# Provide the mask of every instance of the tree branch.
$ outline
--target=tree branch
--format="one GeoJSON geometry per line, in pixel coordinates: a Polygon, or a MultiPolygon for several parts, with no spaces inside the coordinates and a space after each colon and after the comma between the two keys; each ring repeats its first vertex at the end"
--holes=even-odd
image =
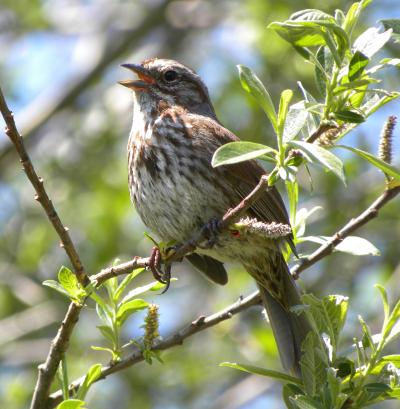
{"type": "MultiPolygon", "coordinates": [[[[48,218],[61,240],[61,244],[68,256],[74,269],[75,274],[80,283],[85,287],[90,281],[74,245],[68,232],[68,228],[64,226],[56,211],[54,206],[47,193],[44,186],[43,179],[38,176],[26,150],[22,139],[16,127],[13,115],[8,107],[2,92],[0,88],[0,111],[5,121],[6,125],[5,133],[9,137],[15,148],[20,158],[20,161],[27,176],[36,192],[35,198],[42,206],[48,218]]],[[[63,353],[68,347],[70,336],[78,319],[81,307],[73,303],[71,303],[56,336],[53,341],[45,363],[39,366],[39,373],[32,400],[31,409],[36,409],[40,408],[47,397],[53,380],[63,353]]]]}
{"type": "MultiPolygon", "coordinates": [[[[163,339],[155,343],[151,350],[159,351],[183,344],[184,340],[195,334],[220,323],[221,322],[231,318],[242,311],[250,307],[261,303],[261,299],[258,290],[245,298],[241,298],[236,302],[220,311],[207,317],[201,316],[178,331],[163,339]]],[[[102,376],[98,380],[104,379],[111,374],[118,372],[135,364],[144,360],[143,352],[137,348],[130,356],[114,364],[102,367],[102,376]]],[[[61,390],[51,394],[46,403],[46,409],[54,408],[63,398],[61,390]]],[[[70,390],[77,390],[85,379],[83,377],[74,381],[70,386],[70,390]]]]}
{"type": "Polygon", "coordinates": [[[49,220],[53,226],[61,240],[60,246],[64,249],[68,256],[75,271],[76,276],[80,283],[85,286],[91,282],[86,273],[83,265],[72,241],[67,228],[62,223],[44,187],[44,183],[42,178],[38,176],[27,152],[25,148],[23,140],[16,127],[13,115],[9,109],[0,88],[0,110],[6,124],[5,132],[13,144],[20,158],[20,161],[29,180],[36,191],[35,200],[39,202],[43,208],[49,220]]]}
{"type": "Polygon", "coordinates": [[[295,266],[290,270],[295,279],[297,279],[300,273],[333,252],[334,248],[346,237],[373,219],[377,217],[380,209],[386,204],[400,193],[400,187],[395,187],[390,189],[386,189],[370,206],[357,217],[352,219],[336,233],[332,237],[329,241],[321,246],[309,256],[300,260],[300,263],[295,266]]]}

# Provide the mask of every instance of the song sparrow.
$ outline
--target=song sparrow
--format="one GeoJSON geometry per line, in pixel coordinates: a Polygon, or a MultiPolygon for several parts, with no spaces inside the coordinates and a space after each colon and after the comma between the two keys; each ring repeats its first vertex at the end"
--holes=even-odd
{"type": "MultiPolygon", "coordinates": [[[[216,149],[227,142],[238,141],[237,137],[221,125],[217,118],[206,87],[198,75],[192,70],[176,61],[163,59],[149,59],[139,65],[127,64],[122,65],[137,74],[140,79],[119,81],[121,84],[133,90],[134,103],[132,127],[128,144],[129,187],[132,200],[145,225],[165,241],[183,242],[213,218],[220,218],[231,207],[236,206],[255,186],[265,171],[255,160],[216,168],[211,168],[211,159],[216,149]]],[[[298,291],[282,255],[278,241],[250,235],[235,236],[228,232],[220,233],[214,247],[207,249],[199,249],[193,254],[187,256],[188,260],[215,282],[222,284],[227,283],[227,275],[222,262],[236,260],[240,262],[257,283],[276,339],[282,363],[285,369],[298,375],[301,343],[310,328],[304,314],[296,315],[289,308],[300,303],[298,291]]],[[[276,189],[272,188],[248,210],[248,216],[266,222],[290,223],[282,200],[276,189]]],[[[287,236],[289,243],[293,247],[292,238],[287,236]]]]}

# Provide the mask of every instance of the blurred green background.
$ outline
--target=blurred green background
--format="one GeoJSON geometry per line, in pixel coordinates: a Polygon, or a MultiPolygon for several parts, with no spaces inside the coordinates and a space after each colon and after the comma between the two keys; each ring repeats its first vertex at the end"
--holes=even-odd
{"type": "MultiPolygon", "coordinates": [[[[320,8],[331,13],[337,8],[348,10],[350,1],[272,0],[178,1],[2,0],[0,6],[0,82],[35,164],[64,223],[69,227],[87,269],[93,274],[117,259],[127,260],[136,255],[148,255],[151,244],[143,235],[144,228],[130,203],[127,187],[126,146],[131,120],[131,95],[115,82],[128,76],[118,65],[156,56],[177,59],[196,69],[208,86],[221,122],[243,139],[273,144],[269,125],[262,112],[240,87],[235,66],[242,63],[254,69],[271,92],[275,101],[283,88],[296,89],[298,79],[313,91],[313,74],[310,67],[276,34],[266,29],[267,23],[288,18],[290,14],[304,8],[320,8]]],[[[61,264],[69,264],[42,210],[33,199],[33,192],[5,135],[0,134],[0,408],[17,409],[28,406],[36,377],[37,365],[45,359],[50,342],[67,307],[67,299],[40,284],[43,280],[55,278],[61,264]]],[[[162,354],[165,364],[139,364],[94,386],[88,396],[88,408],[199,409],[236,409],[281,408],[280,386],[265,378],[246,375],[217,365],[223,361],[237,361],[276,369],[280,367],[271,331],[265,324],[259,308],[252,308],[162,354]]],[[[380,216],[357,233],[373,242],[381,251],[381,257],[357,257],[336,253],[303,274],[303,285],[318,296],[337,293],[352,297],[343,347],[349,346],[353,336],[360,334],[356,315],[361,312],[375,330],[379,329],[381,312],[379,297],[372,285],[378,282],[386,286],[393,300],[400,296],[399,278],[400,204],[396,200],[384,208],[380,216]]],[[[344,155],[348,184],[347,189],[333,175],[313,172],[313,186],[306,177],[302,179],[301,206],[309,209],[317,205],[324,207],[312,217],[307,234],[330,235],[369,204],[383,190],[383,176],[375,169],[349,155],[344,155]]],[[[166,294],[148,299],[160,305],[162,335],[168,335],[200,315],[214,312],[254,290],[254,282],[236,265],[229,266],[230,282],[226,287],[218,287],[206,281],[183,262],[173,267],[178,279],[166,294]]],[[[108,355],[90,350],[90,345],[102,343],[95,311],[90,307],[82,313],[67,356],[71,379],[81,376],[92,363],[107,362],[108,355]]],[[[346,143],[376,153],[380,129],[386,117],[399,112],[400,104],[395,101],[347,136],[346,143]]],[[[400,3],[396,0],[376,0],[364,13],[359,30],[378,23],[378,19],[400,17],[400,3]]],[[[133,319],[125,326],[126,340],[142,336],[141,319],[133,319]]],[[[383,87],[398,91],[400,82],[398,71],[385,71],[383,87]]],[[[399,56],[399,45],[391,44],[382,52],[386,56],[399,56]]],[[[400,137],[396,129],[395,160],[399,165],[400,137]]],[[[304,253],[315,248],[310,245],[299,249],[304,253]]],[[[150,282],[150,274],[141,279],[150,282]]]]}

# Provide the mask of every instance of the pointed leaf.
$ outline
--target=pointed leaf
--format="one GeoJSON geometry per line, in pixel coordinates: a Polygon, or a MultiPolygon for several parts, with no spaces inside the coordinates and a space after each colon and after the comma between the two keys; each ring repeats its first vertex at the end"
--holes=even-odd
{"type": "Polygon", "coordinates": [[[397,180],[400,180],[400,170],[369,153],[356,148],[351,147],[343,145],[337,145],[334,147],[345,149],[351,151],[372,164],[376,167],[380,169],[386,174],[392,177],[397,180]]]}
{"type": "Polygon", "coordinates": [[[351,60],[349,64],[349,68],[348,77],[350,81],[353,81],[361,76],[369,62],[369,58],[359,51],[356,51],[351,60]]]}
{"type": "Polygon", "coordinates": [[[239,77],[243,88],[248,92],[255,98],[262,108],[266,114],[270,121],[276,133],[277,133],[277,117],[274,105],[270,96],[268,92],[260,80],[253,71],[249,68],[245,66],[241,65],[237,65],[239,72],[239,77]]]}
{"type": "Polygon", "coordinates": [[[219,366],[224,367],[228,367],[250,373],[264,376],[271,377],[282,382],[289,382],[293,383],[297,385],[302,385],[301,380],[297,378],[278,371],[262,368],[250,365],[234,363],[230,362],[224,362],[219,364],[219,366]]]}
{"type": "MultiPolygon", "coordinates": [[[[148,284],[143,286],[137,287],[127,293],[127,294],[121,301],[121,305],[132,299],[149,291],[157,291],[162,289],[165,288],[165,284],[158,282],[152,282],[148,284]]],[[[177,279],[171,279],[171,281],[175,281],[177,279]]]]}
{"type": "Polygon", "coordinates": [[[57,291],[65,296],[69,299],[70,299],[70,295],[64,288],[60,283],[54,280],[46,280],[41,283],[45,286],[49,287],[57,291]]]}
{"type": "Polygon", "coordinates": [[[266,155],[276,154],[276,150],[267,146],[258,143],[242,141],[236,142],[231,142],[221,146],[215,152],[212,159],[212,166],[217,167],[223,165],[232,164],[241,162],[257,158],[263,159],[267,159],[269,161],[273,161],[272,157],[266,155]]]}
{"type": "Polygon", "coordinates": [[[392,28],[380,34],[378,28],[372,27],[368,29],[357,38],[354,43],[354,49],[360,52],[366,56],[366,57],[370,58],[383,47],[390,38],[392,34],[392,28]]]}
{"type": "Polygon", "coordinates": [[[99,325],[97,327],[105,338],[109,340],[113,345],[116,341],[114,333],[111,327],[110,327],[106,325],[99,325]]]}
{"type": "Polygon", "coordinates": [[[87,373],[83,382],[78,391],[77,396],[78,399],[84,399],[91,385],[102,376],[102,365],[100,364],[94,364],[96,365],[92,365],[87,373]]]}
{"type": "Polygon", "coordinates": [[[278,132],[279,137],[282,138],[283,133],[286,119],[290,102],[293,96],[293,91],[289,89],[285,89],[281,94],[279,107],[277,124],[278,132]]]}
{"type": "Polygon", "coordinates": [[[351,110],[341,110],[333,113],[335,117],[339,120],[349,123],[356,123],[356,124],[360,123],[365,122],[365,117],[358,112],[351,110]]]}
{"type": "Polygon", "coordinates": [[[323,409],[323,407],[321,403],[315,400],[308,396],[302,395],[298,395],[290,398],[291,402],[293,402],[296,406],[296,408],[301,409],[323,409]]]}
{"type": "Polygon", "coordinates": [[[60,403],[56,408],[57,409],[84,409],[85,402],[81,400],[77,399],[69,399],[60,403]]]}
{"type": "Polygon", "coordinates": [[[311,397],[317,394],[326,381],[326,375],[327,357],[324,357],[325,354],[321,347],[321,343],[317,334],[311,331],[307,335],[302,344],[302,354],[300,362],[301,371],[305,389],[307,395],[311,397]]]}
{"type": "Polygon", "coordinates": [[[124,303],[119,307],[116,319],[120,326],[124,325],[123,324],[129,316],[136,312],[140,310],[142,310],[148,307],[149,303],[141,299],[135,299],[124,303]]]}
{"type": "Polygon", "coordinates": [[[145,271],[145,268],[138,268],[133,271],[124,278],[118,286],[114,293],[114,301],[118,301],[126,287],[140,274],[145,271]]]}
{"type": "Polygon", "coordinates": [[[369,255],[374,256],[380,256],[380,251],[372,243],[365,239],[360,237],[354,236],[348,236],[341,242],[336,246],[336,250],[359,256],[369,255]]]}
{"type": "Polygon", "coordinates": [[[302,141],[291,141],[287,144],[301,150],[310,161],[312,163],[319,164],[331,171],[335,174],[341,179],[344,184],[346,183],[344,174],[343,165],[340,159],[327,150],[317,145],[309,143],[302,141]]]}

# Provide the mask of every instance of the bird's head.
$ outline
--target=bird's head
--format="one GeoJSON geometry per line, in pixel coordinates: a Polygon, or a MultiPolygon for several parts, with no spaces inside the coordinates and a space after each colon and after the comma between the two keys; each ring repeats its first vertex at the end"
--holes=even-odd
{"type": "Polygon", "coordinates": [[[133,71],[140,79],[119,81],[120,84],[133,90],[136,95],[136,99],[140,105],[145,104],[152,104],[162,101],[170,106],[180,106],[189,112],[214,117],[215,115],[209,96],[207,88],[200,78],[193,70],[174,60],[154,58],[156,59],[145,60],[140,64],[122,64],[123,67],[133,71]]]}

